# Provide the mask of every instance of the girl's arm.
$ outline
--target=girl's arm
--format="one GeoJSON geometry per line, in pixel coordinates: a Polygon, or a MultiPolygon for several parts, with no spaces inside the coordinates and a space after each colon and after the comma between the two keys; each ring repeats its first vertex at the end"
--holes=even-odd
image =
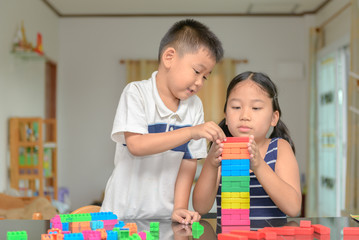
{"type": "MultiPolygon", "coordinates": [[[[272,200],[282,212],[293,218],[299,214],[301,207],[301,201],[302,199],[300,185],[299,168],[294,154],[288,142],[282,139],[278,139],[278,146],[277,159],[275,167],[275,172],[270,168],[260,156],[258,152],[253,154],[259,156],[261,160],[255,162],[258,163],[252,166],[252,158],[251,161],[251,168],[255,174],[258,180],[272,200]]],[[[249,150],[251,154],[251,149],[256,148],[251,146],[250,146],[249,150]]]]}
{"type": "Polygon", "coordinates": [[[188,210],[188,205],[191,189],[196,171],[197,165],[197,159],[183,159],[180,166],[175,185],[174,196],[174,207],[172,215],[172,221],[173,221],[185,224],[191,224],[195,221],[200,221],[200,216],[197,212],[193,212],[188,210]]]}
{"type": "Polygon", "coordinates": [[[223,150],[223,145],[219,140],[213,143],[206,159],[205,160],[202,170],[194,188],[192,200],[193,200],[193,205],[194,209],[202,215],[208,213],[212,207],[215,200],[220,180],[221,174],[221,167],[220,167],[222,148],[223,150]]]}
{"type": "Polygon", "coordinates": [[[224,140],[225,135],[220,127],[216,123],[212,122],[207,122],[202,124],[191,127],[186,127],[171,131],[167,132],[157,133],[141,134],[129,132],[124,133],[126,144],[129,150],[133,155],[137,156],[141,156],[154,154],[166,151],[174,148],[186,143],[192,139],[197,140],[201,138],[205,138],[210,141],[214,141],[218,139],[224,140]]]}

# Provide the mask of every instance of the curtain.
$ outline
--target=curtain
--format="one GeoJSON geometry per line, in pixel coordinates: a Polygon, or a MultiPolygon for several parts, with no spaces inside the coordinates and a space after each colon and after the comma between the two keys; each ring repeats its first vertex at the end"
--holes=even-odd
{"type": "Polygon", "coordinates": [[[316,72],[317,53],[323,46],[324,35],[322,30],[318,28],[310,28],[309,51],[309,96],[309,117],[308,144],[307,146],[309,150],[307,160],[307,181],[307,186],[303,186],[303,196],[305,196],[303,203],[305,206],[305,211],[304,215],[307,217],[316,217],[318,213],[317,212],[317,192],[318,194],[317,184],[312,184],[318,182],[317,176],[318,168],[318,163],[317,128],[317,83],[317,70],[316,72]]]}
{"type": "Polygon", "coordinates": [[[359,4],[357,0],[351,0],[351,32],[350,55],[350,74],[348,86],[348,139],[347,172],[346,187],[346,203],[345,205],[347,213],[355,214],[359,214],[359,4]]]}
{"type": "Polygon", "coordinates": [[[127,83],[129,83],[133,81],[137,81],[141,80],[148,79],[150,78],[152,73],[158,69],[158,61],[156,60],[148,60],[144,59],[138,60],[131,60],[130,59],[126,60],[120,61],[121,63],[125,63],[126,67],[126,77],[127,83]]]}
{"type": "Polygon", "coordinates": [[[230,81],[234,78],[235,74],[235,69],[237,60],[229,59],[224,59],[216,65],[211,74],[208,80],[205,81],[204,85],[200,91],[197,95],[199,96],[202,101],[204,110],[204,117],[205,121],[215,121],[213,122],[218,123],[223,119],[224,115],[224,107],[227,87],[230,81]]]}
{"type": "MultiPolygon", "coordinates": [[[[246,64],[246,60],[224,59],[216,65],[211,74],[208,80],[206,80],[203,87],[198,94],[198,95],[202,101],[204,109],[204,115],[205,121],[213,121],[219,123],[222,119],[224,115],[223,112],[224,102],[225,104],[226,89],[229,83],[234,76],[235,72],[235,68],[236,64],[242,61],[246,64]]],[[[158,69],[158,60],[146,60],[124,60],[120,63],[125,63],[126,67],[127,83],[131,82],[150,78],[152,72],[158,69]]]]}

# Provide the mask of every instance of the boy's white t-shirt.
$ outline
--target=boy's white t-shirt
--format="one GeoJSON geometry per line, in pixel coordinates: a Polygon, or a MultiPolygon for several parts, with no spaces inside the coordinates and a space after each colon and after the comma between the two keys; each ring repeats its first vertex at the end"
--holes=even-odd
{"type": "Polygon", "coordinates": [[[116,214],[119,219],[170,219],[173,209],[174,191],[177,175],[182,159],[192,159],[203,158],[207,155],[205,139],[195,140],[171,150],[157,154],[139,157],[134,156],[129,152],[124,139],[124,132],[130,132],[143,134],[170,131],[183,127],[198,125],[204,122],[202,103],[196,95],[180,102],[177,112],[173,112],[166,107],[159,96],[156,85],[156,71],[150,79],[131,83],[126,86],[121,96],[114,121],[111,137],[116,143],[116,150],[114,163],[115,167],[113,172],[107,183],[104,200],[100,211],[110,211],[116,214]]]}

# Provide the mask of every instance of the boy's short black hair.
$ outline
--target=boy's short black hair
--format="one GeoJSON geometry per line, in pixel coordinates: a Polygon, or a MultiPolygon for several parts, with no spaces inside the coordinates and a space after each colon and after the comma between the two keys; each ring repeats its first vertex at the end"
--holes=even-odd
{"type": "Polygon", "coordinates": [[[213,32],[209,30],[209,28],[203,24],[195,20],[191,19],[186,19],[175,23],[167,32],[161,40],[159,49],[158,60],[161,61],[161,57],[163,53],[167,47],[172,47],[182,55],[186,53],[194,53],[198,51],[201,47],[205,47],[209,49],[209,50],[218,63],[222,58],[224,53],[221,42],[213,32]]]}

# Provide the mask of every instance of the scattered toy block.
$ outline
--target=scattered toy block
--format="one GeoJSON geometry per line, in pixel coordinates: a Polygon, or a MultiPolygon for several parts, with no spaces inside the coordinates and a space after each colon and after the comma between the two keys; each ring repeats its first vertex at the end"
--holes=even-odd
{"type": "Polygon", "coordinates": [[[330,234],[330,228],[319,224],[312,224],[313,229],[314,227],[314,232],[320,234],[330,234]]]}
{"type": "Polygon", "coordinates": [[[266,231],[260,231],[263,229],[259,229],[258,231],[263,233],[264,237],[265,240],[277,240],[277,234],[276,232],[266,231]]]}
{"type": "Polygon", "coordinates": [[[359,227],[344,227],[343,230],[343,234],[344,236],[351,235],[357,235],[359,239],[359,227]]]}
{"type": "Polygon", "coordinates": [[[242,236],[234,234],[225,234],[221,233],[217,235],[218,239],[219,240],[248,240],[248,237],[246,236],[242,236]]]}
{"type": "Polygon", "coordinates": [[[234,230],[230,232],[232,234],[244,236],[247,236],[247,238],[252,239],[260,239],[264,238],[264,234],[262,232],[254,231],[237,230],[234,230]]]}
{"type": "Polygon", "coordinates": [[[309,220],[301,220],[300,223],[300,227],[303,228],[307,227],[311,227],[311,221],[309,220]]]}
{"type": "Polygon", "coordinates": [[[265,227],[264,226],[263,231],[270,231],[278,233],[276,234],[278,235],[291,236],[295,235],[295,230],[292,228],[275,227],[265,227]]]}
{"type": "Polygon", "coordinates": [[[296,235],[312,235],[314,232],[314,228],[312,227],[307,227],[301,228],[303,227],[289,226],[283,226],[283,228],[290,229],[294,229],[295,236],[296,235]]]}

